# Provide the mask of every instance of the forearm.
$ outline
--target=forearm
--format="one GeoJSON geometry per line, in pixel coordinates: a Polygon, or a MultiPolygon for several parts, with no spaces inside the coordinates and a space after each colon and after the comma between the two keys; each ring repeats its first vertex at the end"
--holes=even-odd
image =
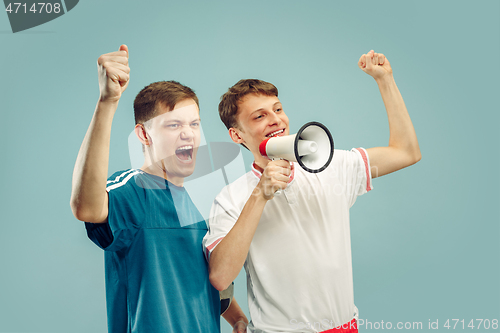
{"type": "Polygon", "coordinates": [[[234,327],[237,322],[240,321],[245,322],[243,323],[248,324],[248,320],[243,312],[240,307],[235,298],[233,298],[229,307],[224,313],[222,316],[231,326],[232,327],[234,327]]]}
{"type": "Polygon", "coordinates": [[[236,278],[244,264],[248,254],[249,248],[265,206],[266,202],[258,193],[258,188],[256,188],[245,205],[237,221],[230,231],[222,240],[213,251],[210,257],[209,267],[210,273],[210,280],[213,286],[219,290],[224,290],[236,278]]]}
{"type": "Polygon", "coordinates": [[[119,101],[109,102],[99,100],[91,122],[78,154],[73,173],[72,185],[71,206],[73,212],[77,219],[89,222],[103,222],[107,216],[107,203],[106,184],[108,169],[110,138],[112,120],[119,101]]]}
{"type": "Polygon", "coordinates": [[[392,75],[392,74],[384,76],[380,79],[376,80],[388,115],[390,135],[388,146],[405,152],[413,159],[420,160],[420,151],[416,134],[411,120],[402,97],[392,75]]]}

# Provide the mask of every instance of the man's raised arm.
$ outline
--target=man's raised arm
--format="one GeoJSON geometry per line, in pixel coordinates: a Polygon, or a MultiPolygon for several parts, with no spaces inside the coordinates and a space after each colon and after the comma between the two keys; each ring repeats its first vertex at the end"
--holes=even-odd
{"type": "Polygon", "coordinates": [[[382,53],[375,53],[373,50],[361,56],[359,60],[358,65],[364,72],[372,76],[377,83],[388,115],[390,134],[388,147],[377,147],[367,149],[371,168],[372,178],[382,176],[414,164],[421,159],[421,155],[416,134],[402,97],[393,78],[392,69],[389,62],[382,53]]]}
{"type": "Polygon", "coordinates": [[[129,82],[128,49],[126,45],[121,45],[118,51],[102,55],[98,58],[98,68],[100,95],[93,117],[78,154],[73,173],[71,199],[70,204],[73,213],[78,220],[95,223],[102,223],[107,221],[108,211],[108,198],[106,190],[108,167],[111,126],[114,114],[117,108],[120,97],[127,87],[129,82]]]}

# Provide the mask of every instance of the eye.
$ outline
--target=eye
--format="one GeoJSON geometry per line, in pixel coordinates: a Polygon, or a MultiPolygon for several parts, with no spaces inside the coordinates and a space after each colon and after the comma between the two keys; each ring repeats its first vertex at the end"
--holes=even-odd
{"type": "Polygon", "coordinates": [[[167,125],[166,126],[166,127],[171,129],[175,129],[179,127],[179,124],[169,124],[167,125]]]}
{"type": "Polygon", "coordinates": [[[264,116],[262,115],[257,115],[259,116],[255,117],[256,120],[261,118],[264,116]]]}
{"type": "Polygon", "coordinates": [[[192,123],[191,126],[194,127],[199,127],[200,123],[198,122],[194,122],[196,123],[192,123]]]}
{"type": "Polygon", "coordinates": [[[280,108],[279,108],[274,111],[278,113],[282,111],[282,109],[280,108]]]}

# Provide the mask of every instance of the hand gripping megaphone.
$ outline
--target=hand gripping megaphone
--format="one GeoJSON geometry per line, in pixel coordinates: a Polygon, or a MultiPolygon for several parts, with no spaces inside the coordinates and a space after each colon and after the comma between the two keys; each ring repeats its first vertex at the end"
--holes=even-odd
{"type": "Polygon", "coordinates": [[[297,134],[285,136],[268,138],[260,143],[259,148],[261,155],[270,159],[285,159],[289,161],[298,162],[301,167],[306,171],[312,173],[317,173],[322,171],[327,168],[333,158],[334,148],[334,144],[332,136],[328,129],[322,124],[318,122],[309,122],[301,127],[297,134]]]}

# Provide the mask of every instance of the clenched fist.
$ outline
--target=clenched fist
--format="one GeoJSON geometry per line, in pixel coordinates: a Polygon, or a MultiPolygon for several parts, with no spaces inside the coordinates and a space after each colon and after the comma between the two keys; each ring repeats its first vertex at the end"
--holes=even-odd
{"type": "Polygon", "coordinates": [[[291,172],[291,166],[289,161],[285,160],[275,160],[269,162],[265,168],[261,176],[258,186],[260,194],[263,195],[264,199],[269,200],[273,198],[276,191],[284,189],[287,187],[289,179],[291,172]]]}
{"type": "Polygon", "coordinates": [[[366,73],[372,76],[376,80],[380,79],[388,75],[392,75],[392,69],[389,62],[385,56],[380,53],[376,53],[372,50],[367,53],[368,54],[363,54],[360,58],[358,62],[358,66],[366,73]]]}
{"type": "Polygon", "coordinates": [[[118,101],[128,85],[130,69],[128,65],[128,47],[125,45],[121,45],[118,51],[113,52],[101,55],[98,59],[97,63],[98,67],[99,84],[100,90],[100,101],[118,101]]]}

